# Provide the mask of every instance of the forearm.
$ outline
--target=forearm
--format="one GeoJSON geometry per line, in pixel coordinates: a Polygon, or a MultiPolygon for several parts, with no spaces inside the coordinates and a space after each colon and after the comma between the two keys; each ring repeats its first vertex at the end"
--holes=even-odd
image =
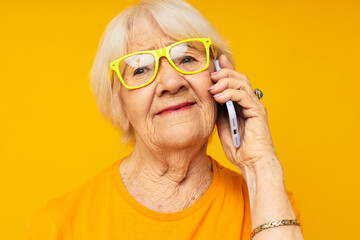
{"type": "MultiPolygon", "coordinates": [[[[268,159],[260,161],[259,160],[257,165],[253,167],[246,167],[242,169],[246,181],[248,186],[251,212],[252,229],[253,229],[261,225],[275,220],[290,219],[296,219],[296,217],[289,199],[285,188],[282,168],[280,163],[276,157],[269,157],[268,159]]],[[[255,236],[253,240],[272,239],[283,239],[292,240],[303,239],[300,227],[293,225],[288,226],[284,226],[272,228],[262,231],[255,236]]]]}

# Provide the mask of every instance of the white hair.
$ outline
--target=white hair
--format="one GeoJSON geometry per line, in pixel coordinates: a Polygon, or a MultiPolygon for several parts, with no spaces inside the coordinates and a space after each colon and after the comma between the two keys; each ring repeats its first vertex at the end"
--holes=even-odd
{"type": "Polygon", "coordinates": [[[160,27],[160,29],[170,37],[176,40],[181,40],[189,38],[197,38],[204,37],[211,38],[215,52],[215,59],[222,54],[225,54],[234,67],[233,58],[228,45],[226,41],[209,21],[198,11],[186,2],[179,0],[143,0],[119,13],[107,26],[101,38],[90,74],[91,82],[91,89],[95,96],[99,110],[105,119],[109,120],[115,128],[119,130],[122,136],[123,141],[127,143],[135,140],[134,131],[131,126],[126,132],[121,125],[123,114],[119,94],[120,84],[115,81],[113,90],[111,87],[111,82],[109,72],[109,64],[114,60],[129,53],[129,48],[132,38],[135,34],[134,26],[141,24],[145,29],[149,29],[153,21],[160,27]]]}

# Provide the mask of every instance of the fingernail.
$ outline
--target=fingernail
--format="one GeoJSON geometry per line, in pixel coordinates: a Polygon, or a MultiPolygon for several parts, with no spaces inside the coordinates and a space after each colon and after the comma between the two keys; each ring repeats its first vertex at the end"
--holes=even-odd
{"type": "Polygon", "coordinates": [[[216,98],[220,96],[222,94],[220,93],[216,94],[212,97],[216,98]]]}
{"type": "Polygon", "coordinates": [[[208,90],[211,90],[215,88],[215,84],[211,86],[208,90]]]}
{"type": "Polygon", "coordinates": [[[217,73],[218,72],[213,72],[212,71],[211,76],[215,76],[217,73]]]}

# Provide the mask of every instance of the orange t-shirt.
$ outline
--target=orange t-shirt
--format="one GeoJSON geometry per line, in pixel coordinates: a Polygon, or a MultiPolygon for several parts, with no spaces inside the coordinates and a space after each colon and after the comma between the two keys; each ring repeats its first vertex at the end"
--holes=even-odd
{"type": "MultiPolygon", "coordinates": [[[[122,182],[119,171],[120,160],[116,162],[82,186],[58,198],[49,201],[30,219],[25,228],[23,239],[50,240],[60,239],[64,240],[73,239],[143,239],[159,240],[184,239],[249,239],[251,230],[249,202],[246,185],[242,175],[223,167],[219,163],[212,159],[213,169],[213,180],[209,188],[199,200],[189,207],[181,211],[172,213],[162,213],[151,210],[138,203],[127,191],[122,182]]],[[[289,196],[297,217],[299,217],[299,213],[295,207],[293,197],[290,192],[289,196]]]]}

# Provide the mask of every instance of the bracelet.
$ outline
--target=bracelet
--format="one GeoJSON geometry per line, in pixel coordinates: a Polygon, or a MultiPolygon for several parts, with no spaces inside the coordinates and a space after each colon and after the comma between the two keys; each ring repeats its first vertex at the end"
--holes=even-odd
{"type": "Polygon", "coordinates": [[[260,232],[267,229],[281,226],[290,225],[295,225],[300,226],[300,224],[299,220],[295,219],[296,220],[287,219],[283,219],[285,220],[277,220],[261,225],[253,230],[251,233],[250,238],[252,240],[255,235],[260,232]]]}

